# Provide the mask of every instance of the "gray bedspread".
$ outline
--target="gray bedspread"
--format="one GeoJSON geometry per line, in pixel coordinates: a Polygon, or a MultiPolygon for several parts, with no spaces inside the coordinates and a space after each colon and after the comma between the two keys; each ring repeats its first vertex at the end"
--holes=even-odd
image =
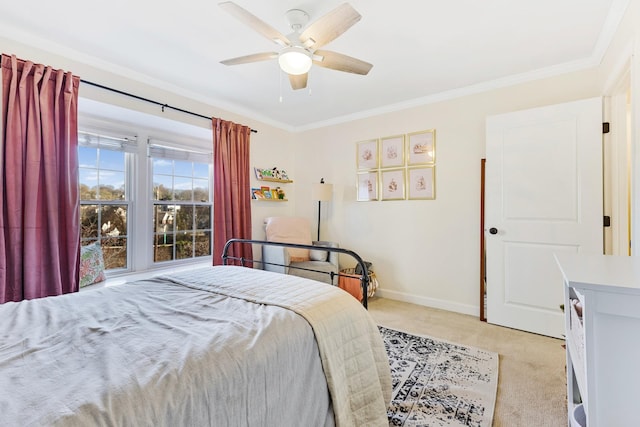
{"type": "Polygon", "coordinates": [[[316,341],[311,326],[298,314],[278,306],[253,303],[200,287],[187,286],[169,278],[156,278],[128,284],[56,297],[0,305],[0,426],[328,426],[334,423],[331,401],[316,341]]]}

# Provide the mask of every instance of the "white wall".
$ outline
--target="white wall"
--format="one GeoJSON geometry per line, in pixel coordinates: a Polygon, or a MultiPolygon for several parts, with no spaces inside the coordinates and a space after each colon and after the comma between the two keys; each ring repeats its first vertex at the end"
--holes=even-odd
{"type": "Polygon", "coordinates": [[[479,313],[480,175],[480,160],[484,155],[485,133],[485,118],[489,115],[599,95],[595,72],[582,72],[392,113],[302,133],[296,136],[297,179],[296,194],[296,211],[298,215],[314,218],[317,207],[308,194],[311,182],[316,182],[321,176],[334,185],[334,197],[323,214],[323,237],[338,241],[342,246],[357,251],[363,258],[372,262],[384,296],[470,314],[479,313]],[[426,130],[436,128],[436,200],[356,202],[356,141],[426,130]]]}

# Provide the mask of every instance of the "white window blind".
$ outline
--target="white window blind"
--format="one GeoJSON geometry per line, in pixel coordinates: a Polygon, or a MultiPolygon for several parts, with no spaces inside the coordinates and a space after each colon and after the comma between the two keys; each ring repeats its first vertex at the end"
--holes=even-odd
{"type": "Polygon", "coordinates": [[[175,146],[170,143],[162,141],[149,139],[148,144],[148,157],[161,158],[201,163],[213,163],[212,151],[195,148],[190,148],[188,149],[175,146]]]}
{"type": "Polygon", "coordinates": [[[135,153],[137,150],[137,138],[134,136],[122,136],[122,137],[106,136],[88,132],[78,131],[78,142],[80,146],[96,148],[101,148],[116,151],[121,151],[129,153],[135,153]]]}

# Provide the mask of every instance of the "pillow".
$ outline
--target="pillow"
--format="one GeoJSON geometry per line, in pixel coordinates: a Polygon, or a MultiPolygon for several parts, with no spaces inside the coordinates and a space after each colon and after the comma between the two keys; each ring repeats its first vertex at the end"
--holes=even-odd
{"type": "MultiPolygon", "coordinates": [[[[311,228],[309,222],[306,218],[292,217],[270,217],[265,219],[266,225],[265,229],[266,233],[266,239],[273,242],[290,243],[312,245],[311,232],[311,228]]],[[[287,248],[291,262],[310,261],[309,249],[293,248],[287,248]]]]}
{"type": "Polygon", "coordinates": [[[315,250],[310,250],[309,256],[310,260],[315,261],[327,261],[328,252],[327,251],[318,249],[313,249],[315,250]]]}
{"type": "Polygon", "coordinates": [[[80,262],[80,288],[102,281],[106,280],[104,272],[104,266],[103,253],[99,243],[97,242],[81,247],[80,262]]]}

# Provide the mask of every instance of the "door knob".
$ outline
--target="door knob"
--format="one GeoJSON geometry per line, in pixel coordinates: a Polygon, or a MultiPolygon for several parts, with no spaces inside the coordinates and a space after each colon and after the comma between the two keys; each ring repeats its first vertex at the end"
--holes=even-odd
{"type": "Polygon", "coordinates": [[[493,235],[497,234],[498,232],[497,228],[493,227],[489,229],[489,233],[493,235]]]}

